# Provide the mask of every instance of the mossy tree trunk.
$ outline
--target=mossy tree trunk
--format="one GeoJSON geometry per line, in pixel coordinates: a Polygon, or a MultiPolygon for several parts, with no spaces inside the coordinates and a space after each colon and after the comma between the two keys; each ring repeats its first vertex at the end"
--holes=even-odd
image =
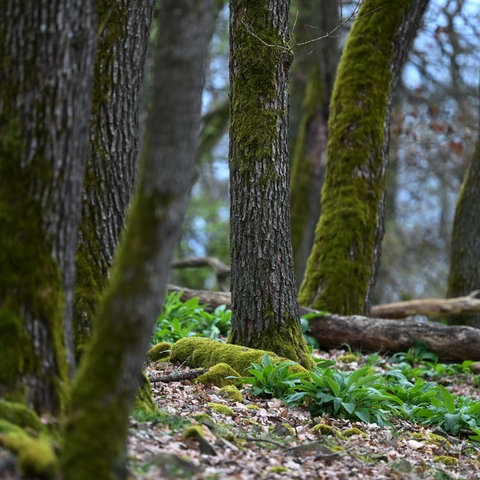
{"type": "Polygon", "coordinates": [[[289,168],[287,144],[288,120],[288,79],[291,54],[288,48],[288,1],[266,0],[254,2],[244,0],[230,3],[230,86],[231,101],[230,150],[231,237],[232,325],[231,342],[249,347],[266,349],[311,367],[311,360],[307,352],[300,328],[290,233],[289,168]]]}
{"type": "MultiPolygon", "coordinates": [[[[450,266],[447,297],[461,296],[480,289],[480,260],[479,256],[480,246],[480,135],[479,135],[473,157],[467,171],[458,197],[453,226],[451,247],[450,266]]],[[[461,324],[480,328],[480,314],[466,314],[448,318],[449,324],[461,324]]]]}
{"type": "Polygon", "coordinates": [[[164,0],[160,11],[158,41],[156,49],[151,105],[147,123],[147,139],[139,176],[139,183],[112,271],[111,280],[97,313],[94,332],[85,352],[73,390],[71,410],[66,427],[63,465],[65,477],[70,480],[91,478],[114,479],[126,478],[126,444],[129,411],[135,396],[154,323],[163,303],[170,263],[180,230],[194,169],[206,59],[214,21],[213,0],[164,0]]]}
{"type": "Polygon", "coordinates": [[[81,204],[81,193],[87,148],[95,37],[94,13],[90,3],[81,0],[39,1],[27,3],[8,0],[2,3],[0,36],[0,225],[0,396],[25,402],[40,412],[46,411],[54,413],[63,408],[65,386],[74,369],[71,320],[74,279],[74,258],[81,204]]]}
{"type": "Polygon", "coordinates": [[[365,0],[353,25],[341,57],[333,91],[330,113],[326,176],[322,194],[322,214],[317,225],[314,245],[308,261],[305,277],[300,290],[299,298],[302,305],[341,314],[368,314],[380,255],[383,230],[384,192],[389,136],[391,94],[428,1],[405,0],[392,2],[384,0],[365,0]]]}
{"type": "Polygon", "coordinates": [[[126,212],[130,202],[136,177],[139,152],[139,113],[140,97],[143,87],[144,67],[150,32],[153,10],[153,0],[138,2],[131,0],[101,0],[96,2],[99,31],[94,77],[94,84],[88,161],[86,168],[79,239],[76,261],[77,270],[74,309],[74,322],[75,344],[77,355],[82,351],[91,331],[91,324],[98,300],[105,287],[115,251],[124,225],[126,212]]]}
{"type": "MultiPolygon", "coordinates": [[[[328,130],[329,105],[338,59],[338,37],[334,34],[317,42],[313,40],[332,31],[339,25],[338,0],[325,0],[321,2],[312,2],[308,0],[302,0],[296,3],[299,13],[296,25],[295,40],[300,44],[296,52],[296,58],[292,69],[297,72],[296,77],[307,78],[301,101],[302,112],[296,137],[292,166],[291,192],[292,202],[292,241],[296,278],[299,287],[303,277],[307,262],[314,240],[315,228],[320,215],[320,195],[325,173],[328,130]]],[[[299,88],[298,81],[294,88],[299,88]]]]}

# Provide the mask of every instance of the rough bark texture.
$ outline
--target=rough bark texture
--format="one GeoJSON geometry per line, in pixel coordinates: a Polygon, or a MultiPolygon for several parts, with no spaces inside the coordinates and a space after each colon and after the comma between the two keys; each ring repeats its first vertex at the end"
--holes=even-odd
{"type": "Polygon", "coordinates": [[[347,345],[353,349],[376,352],[390,352],[405,351],[419,343],[424,343],[428,349],[437,354],[441,361],[448,361],[479,360],[480,356],[480,330],[465,326],[454,327],[450,326],[436,325],[412,319],[407,320],[389,320],[356,316],[347,316],[327,315],[308,319],[311,333],[319,342],[322,348],[337,348],[347,345]]]}
{"type": "Polygon", "coordinates": [[[158,44],[156,53],[151,108],[147,124],[147,142],[140,172],[139,183],[126,229],[114,264],[110,283],[98,312],[95,331],[84,356],[73,391],[71,411],[65,434],[64,459],[64,474],[69,480],[93,478],[112,479],[126,479],[126,441],[129,409],[134,399],[153,326],[162,304],[171,260],[182,222],[196,155],[196,144],[200,123],[200,110],[206,57],[214,19],[213,0],[164,0],[160,14],[158,44]]]}
{"type": "Polygon", "coordinates": [[[86,155],[93,69],[95,25],[93,8],[90,1],[77,0],[22,2],[8,0],[2,3],[0,36],[0,218],[0,396],[25,401],[39,411],[55,412],[63,406],[62,390],[74,369],[71,323],[74,276],[74,259],[81,202],[81,193],[86,155]]]}
{"type": "Polygon", "coordinates": [[[139,98],[143,83],[145,58],[149,39],[153,10],[153,0],[138,2],[131,0],[101,0],[96,2],[99,29],[94,79],[93,102],[91,119],[89,153],[86,169],[78,249],[76,258],[77,274],[74,308],[74,322],[75,344],[77,355],[82,350],[89,335],[97,301],[105,287],[115,251],[124,225],[126,212],[130,202],[136,177],[139,152],[139,98]]]}
{"type": "Polygon", "coordinates": [[[302,113],[296,138],[292,164],[291,194],[292,198],[292,242],[297,285],[300,286],[314,239],[315,230],[320,214],[320,195],[325,175],[328,128],[329,105],[338,59],[338,35],[332,35],[319,41],[311,41],[316,37],[325,35],[334,30],[339,21],[337,0],[328,0],[321,2],[312,2],[308,0],[296,2],[299,14],[296,24],[295,39],[297,43],[308,42],[296,48],[293,67],[294,72],[292,94],[301,104],[302,113]],[[300,100],[295,92],[299,87],[299,77],[308,79],[302,91],[304,96],[300,100]]]}
{"type": "Polygon", "coordinates": [[[265,349],[307,365],[312,365],[300,329],[292,253],[290,228],[289,173],[287,145],[288,117],[288,72],[292,56],[287,46],[289,1],[263,0],[256,3],[244,0],[232,2],[230,10],[230,81],[231,89],[230,160],[232,297],[233,305],[231,342],[250,347],[265,349]]]}
{"type": "Polygon", "coordinates": [[[385,0],[366,0],[362,4],[342,54],[333,91],[330,113],[326,177],[322,195],[322,214],[316,230],[315,241],[308,263],[305,277],[300,290],[300,304],[322,310],[326,310],[342,314],[368,313],[380,254],[380,246],[383,235],[384,188],[387,159],[391,93],[428,0],[389,2],[385,0]]]}
{"type": "MultiPolygon", "coordinates": [[[[479,255],[480,249],[480,136],[479,136],[471,163],[468,169],[458,198],[453,226],[452,237],[449,275],[447,296],[454,296],[463,295],[475,289],[480,288],[480,259],[479,255]]],[[[480,329],[480,313],[449,317],[449,323],[469,325],[480,329]]]]}

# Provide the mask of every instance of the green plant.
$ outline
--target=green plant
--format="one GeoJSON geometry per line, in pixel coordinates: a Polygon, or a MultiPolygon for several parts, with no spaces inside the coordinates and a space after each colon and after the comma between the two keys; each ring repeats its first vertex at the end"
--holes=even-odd
{"type": "Polygon", "coordinates": [[[301,373],[295,373],[290,370],[290,366],[295,365],[292,361],[280,363],[273,363],[267,354],[263,355],[261,364],[253,363],[248,372],[252,375],[238,378],[242,383],[252,385],[252,391],[254,395],[267,395],[282,399],[294,390],[292,389],[301,382],[305,374],[301,373]]]}
{"type": "Polygon", "coordinates": [[[310,374],[310,379],[302,381],[300,385],[295,387],[296,392],[290,395],[286,400],[290,403],[296,404],[307,399],[310,406],[310,412],[312,416],[317,416],[323,413],[357,419],[367,422],[375,422],[381,425],[388,425],[388,405],[400,402],[395,396],[382,390],[382,385],[379,381],[381,377],[371,367],[367,366],[352,372],[344,372],[333,370],[329,368],[322,369],[318,368],[310,374]]]}
{"type": "Polygon", "coordinates": [[[185,302],[181,301],[182,292],[173,292],[166,297],[162,311],[157,319],[154,333],[152,339],[152,345],[163,341],[172,343],[182,338],[193,336],[203,336],[213,338],[223,335],[227,336],[230,326],[231,311],[224,306],[218,306],[212,314],[204,310],[204,306],[200,304],[198,298],[194,298],[190,299],[185,302]]]}

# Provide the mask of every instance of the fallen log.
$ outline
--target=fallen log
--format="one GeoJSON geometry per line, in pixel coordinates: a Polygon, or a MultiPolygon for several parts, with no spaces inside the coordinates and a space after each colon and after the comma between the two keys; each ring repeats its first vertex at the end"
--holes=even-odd
{"type": "MultiPolygon", "coordinates": [[[[301,306],[301,314],[312,313],[319,314],[309,319],[309,325],[312,336],[318,341],[322,348],[338,348],[347,344],[352,348],[368,352],[392,352],[405,351],[419,343],[423,343],[443,361],[480,360],[480,329],[466,326],[445,326],[438,324],[410,318],[400,320],[357,316],[342,316],[330,314],[324,314],[301,306]]],[[[184,301],[194,297],[199,298],[200,304],[207,305],[210,311],[221,305],[231,308],[230,292],[217,292],[186,289],[169,284],[168,292],[183,291],[181,298],[184,301]]]]}
{"type": "Polygon", "coordinates": [[[337,348],[346,343],[350,348],[382,353],[404,351],[419,343],[425,344],[426,348],[436,354],[440,361],[447,361],[460,362],[464,360],[480,360],[480,329],[466,326],[444,326],[410,318],[405,320],[389,320],[359,316],[343,316],[327,314],[321,315],[317,317],[309,318],[309,326],[311,334],[319,343],[322,348],[337,348]]]}
{"type": "Polygon", "coordinates": [[[420,299],[373,306],[370,313],[372,317],[383,318],[402,318],[417,315],[421,315],[433,318],[459,314],[480,312],[480,290],[476,290],[466,296],[444,299],[437,299],[433,298],[427,299],[420,299]]]}

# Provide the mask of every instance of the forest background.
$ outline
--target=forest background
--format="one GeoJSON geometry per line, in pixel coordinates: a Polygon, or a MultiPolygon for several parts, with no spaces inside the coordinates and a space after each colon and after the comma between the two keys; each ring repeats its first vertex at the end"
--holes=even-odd
{"type": "MultiPolygon", "coordinates": [[[[430,3],[396,89],[392,116],[389,166],[387,176],[387,201],[384,238],[379,272],[374,293],[373,305],[417,298],[446,297],[452,225],[457,198],[465,171],[472,157],[477,140],[478,124],[479,53],[477,48],[479,37],[480,1],[438,1],[430,3]]],[[[197,165],[198,177],[194,185],[176,258],[214,256],[229,265],[228,132],[228,10],[225,6],[217,20],[203,101],[204,122],[197,165]]],[[[290,156],[293,160],[308,79],[308,70],[325,48],[334,49],[330,66],[332,76],[351,23],[349,19],[357,6],[357,2],[341,2],[340,18],[326,20],[328,2],[319,2],[319,7],[305,6],[316,2],[294,1],[291,5],[291,23],[293,27],[293,42],[298,42],[291,71],[290,118],[290,156]],[[311,13],[308,22],[298,16],[299,11],[311,13]]],[[[197,289],[222,289],[210,268],[172,270],[172,283],[197,289]]],[[[297,269],[297,282],[301,282],[302,272],[297,269]]]]}

